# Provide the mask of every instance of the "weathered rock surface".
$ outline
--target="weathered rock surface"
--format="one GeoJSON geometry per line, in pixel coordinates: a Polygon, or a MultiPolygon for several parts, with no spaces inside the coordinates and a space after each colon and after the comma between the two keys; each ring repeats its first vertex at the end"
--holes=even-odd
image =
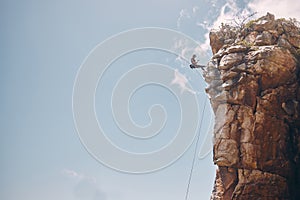
{"type": "Polygon", "coordinates": [[[218,168],[215,185],[211,199],[216,200],[243,199],[248,200],[300,199],[300,79],[299,75],[300,63],[300,29],[291,20],[277,19],[269,13],[267,15],[248,23],[238,31],[233,27],[226,25],[219,30],[210,32],[211,47],[214,55],[208,64],[204,74],[205,80],[209,85],[206,91],[209,95],[215,115],[214,142],[214,161],[218,168]]]}

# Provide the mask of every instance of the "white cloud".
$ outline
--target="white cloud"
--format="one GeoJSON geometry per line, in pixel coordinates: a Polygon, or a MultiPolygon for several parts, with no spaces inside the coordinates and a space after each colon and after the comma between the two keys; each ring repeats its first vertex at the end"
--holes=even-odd
{"type": "MultiPolygon", "coordinates": [[[[177,56],[176,61],[178,61],[181,63],[182,67],[187,67],[185,66],[189,65],[190,59],[194,53],[195,54],[203,58],[205,58],[208,56],[208,52],[209,48],[207,49],[207,45],[203,45],[200,43],[196,41],[195,42],[197,43],[191,43],[189,40],[179,39],[174,43],[174,51],[178,53],[178,58],[177,56]]],[[[209,47],[209,43],[208,46],[209,47]]]]}
{"type": "Polygon", "coordinates": [[[300,4],[298,1],[292,0],[252,0],[248,5],[249,8],[253,11],[254,11],[258,12],[258,16],[261,16],[266,15],[267,12],[274,14],[276,18],[295,18],[300,21],[300,4]]]}
{"type": "MultiPolygon", "coordinates": [[[[296,4],[291,0],[252,0],[247,5],[246,3],[241,7],[237,4],[237,0],[228,0],[221,6],[216,9],[212,4],[216,4],[216,0],[211,1],[207,0],[206,1],[211,3],[212,7],[210,12],[217,13],[212,15],[218,17],[211,17],[201,22],[197,22],[196,26],[200,27],[205,30],[204,37],[204,41],[196,48],[192,48],[187,45],[184,41],[180,41],[175,48],[180,50],[180,56],[176,59],[184,63],[181,58],[185,58],[189,57],[193,54],[205,57],[210,54],[211,49],[210,45],[209,32],[213,29],[218,29],[222,23],[229,24],[238,25],[234,22],[241,22],[243,18],[248,16],[255,11],[259,13],[254,17],[259,17],[264,15],[268,12],[275,14],[276,18],[283,17],[290,18],[295,18],[300,19],[300,4],[296,4]]],[[[184,19],[194,20],[192,19],[199,14],[199,7],[195,6],[190,10],[186,9],[181,9],[177,23],[178,29],[182,24],[184,19]]]]}
{"type": "Polygon", "coordinates": [[[211,29],[215,29],[219,28],[222,23],[231,23],[234,18],[235,20],[237,13],[246,13],[247,11],[245,10],[243,11],[239,8],[234,0],[229,0],[221,7],[220,12],[218,16],[215,20],[210,23],[211,25],[206,24],[208,23],[199,23],[196,25],[201,26],[206,29],[207,33],[203,36],[205,37],[205,41],[200,45],[200,49],[202,49],[202,51],[209,52],[210,50],[210,46],[209,31],[210,33],[211,29]]]}
{"type": "Polygon", "coordinates": [[[188,80],[184,75],[177,71],[179,70],[175,69],[174,72],[174,78],[171,83],[173,86],[173,84],[177,84],[181,90],[181,94],[182,93],[185,91],[192,92],[190,93],[195,94],[195,91],[194,91],[187,86],[188,80]]]}
{"type": "Polygon", "coordinates": [[[82,176],[80,175],[76,172],[73,170],[64,169],[63,171],[62,169],[62,173],[67,176],[72,177],[73,177],[77,178],[78,176],[78,178],[82,176]]]}
{"type": "Polygon", "coordinates": [[[211,3],[212,6],[215,7],[217,3],[217,0],[204,0],[207,2],[211,3]]]}
{"type": "Polygon", "coordinates": [[[77,172],[73,170],[68,169],[64,169],[63,171],[62,169],[62,174],[68,177],[73,178],[80,179],[78,180],[84,179],[88,180],[92,182],[95,182],[96,184],[96,178],[87,176],[83,174],[77,172]]]}
{"type": "Polygon", "coordinates": [[[63,171],[62,169],[62,174],[67,177],[75,179],[77,183],[73,190],[73,193],[76,198],[82,200],[107,200],[106,195],[100,188],[97,184],[96,182],[96,178],[84,175],[84,174],[76,172],[76,171],[68,169],[64,169],[63,171]]]}
{"type": "Polygon", "coordinates": [[[218,29],[222,23],[234,23],[234,19],[238,21],[238,17],[248,16],[250,13],[257,12],[255,16],[259,17],[265,15],[269,12],[275,15],[276,18],[282,18],[280,17],[289,18],[295,18],[300,20],[300,5],[293,0],[252,0],[243,8],[239,8],[235,0],[228,0],[221,8],[218,17],[214,21],[210,23],[211,25],[209,26],[204,23],[199,23],[196,25],[206,28],[207,32],[204,37],[205,37],[205,42],[200,45],[201,49],[206,51],[210,51],[210,47],[209,32],[213,29],[218,29]]]}
{"type": "Polygon", "coordinates": [[[204,29],[207,29],[209,26],[207,21],[202,21],[204,22],[197,22],[196,25],[204,29]]]}
{"type": "Polygon", "coordinates": [[[188,11],[187,9],[181,9],[180,14],[179,12],[179,16],[177,20],[177,27],[178,29],[181,25],[183,19],[188,18],[186,19],[191,18],[191,16],[188,11]]]}
{"type": "Polygon", "coordinates": [[[192,10],[194,14],[198,12],[199,8],[198,6],[194,6],[192,9],[192,10]]]}
{"type": "Polygon", "coordinates": [[[205,41],[199,47],[204,51],[209,51],[210,47],[209,32],[213,29],[218,29],[222,23],[233,23],[235,18],[237,20],[239,16],[246,16],[251,13],[256,12],[258,17],[265,15],[269,12],[275,15],[276,18],[282,18],[280,17],[289,18],[295,18],[300,21],[300,5],[293,0],[252,0],[243,8],[239,8],[235,0],[228,0],[221,8],[218,17],[212,22],[208,25],[204,23],[198,23],[196,24],[207,30],[207,32],[204,37],[205,37],[205,41]]]}
{"type": "Polygon", "coordinates": [[[187,41],[186,41],[183,39],[179,39],[175,41],[174,46],[174,51],[177,52],[178,52],[178,58],[177,56],[176,61],[178,61],[183,65],[187,64],[185,63],[185,59],[189,57],[189,52],[190,54],[189,50],[190,51],[188,47],[187,41]]]}
{"type": "MultiPolygon", "coordinates": [[[[181,25],[189,25],[193,23],[194,27],[189,27],[189,30],[193,30],[198,31],[194,28],[200,27],[206,31],[204,35],[204,42],[198,42],[199,45],[197,47],[191,46],[185,41],[179,41],[174,45],[176,50],[180,53],[176,60],[181,62],[182,65],[187,65],[183,58],[187,59],[189,60],[192,55],[195,54],[200,57],[204,58],[205,62],[210,55],[210,48],[209,33],[211,29],[220,25],[219,21],[221,21],[225,18],[233,18],[233,13],[238,9],[234,0],[230,0],[222,7],[220,15],[216,21],[212,23],[206,20],[201,22],[197,22],[197,18],[203,14],[199,12],[200,8],[199,6],[194,6],[189,9],[185,8],[180,10],[179,16],[177,20],[177,28],[182,28],[181,25]],[[230,12],[225,12],[225,10],[230,12]]],[[[216,0],[212,1],[206,0],[215,5],[216,0]]]]}
{"type": "Polygon", "coordinates": [[[81,200],[105,200],[107,199],[105,193],[95,184],[94,183],[87,180],[83,179],[75,186],[73,192],[74,192],[74,196],[81,200]]]}
{"type": "Polygon", "coordinates": [[[209,35],[209,31],[204,35],[205,39],[204,43],[200,44],[200,48],[204,51],[206,52],[210,51],[210,42],[209,35]]]}
{"type": "Polygon", "coordinates": [[[241,9],[239,8],[234,0],[228,0],[225,5],[224,5],[221,7],[219,15],[215,21],[213,21],[212,26],[208,28],[213,29],[214,29],[218,28],[221,24],[222,23],[231,23],[237,16],[237,14],[241,12],[241,9]]]}

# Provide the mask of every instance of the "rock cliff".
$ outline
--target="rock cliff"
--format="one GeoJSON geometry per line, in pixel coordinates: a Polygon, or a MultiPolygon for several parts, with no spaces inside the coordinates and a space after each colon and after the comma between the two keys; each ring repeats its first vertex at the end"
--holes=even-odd
{"type": "Polygon", "coordinates": [[[237,27],[233,27],[229,25],[222,25],[219,30],[211,31],[210,36],[211,47],[214,55],[209,62],[204,72],[205,79],[208,84],[206,91],[210,98],[211,104],[215,114],[214,141],[214,162],[218,167],[215,183],[211,199],[216,200],[242,199],[261,200],[289,199],[293,200],[300,199],[300,80],[299,74],[300,64],[300,28],[294,20],[275,19],[274,15],[268,13],[267,15],[237,27]]]}

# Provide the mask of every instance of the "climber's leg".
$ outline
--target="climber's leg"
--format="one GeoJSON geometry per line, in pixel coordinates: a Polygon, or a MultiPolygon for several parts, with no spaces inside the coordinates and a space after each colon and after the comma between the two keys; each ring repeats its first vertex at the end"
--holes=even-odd
{"type": "Polygon", "coordinates": [[[190,67],[191,68],[195,68],[195,66],[191,64],[190,67]]]}

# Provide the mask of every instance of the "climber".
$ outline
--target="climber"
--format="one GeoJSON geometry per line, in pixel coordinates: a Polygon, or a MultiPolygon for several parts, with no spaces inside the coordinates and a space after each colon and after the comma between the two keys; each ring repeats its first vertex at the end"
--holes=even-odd
{"type": "Polygon", "coordinates": [[[194,54],[191,59],[190,69],[191,68],[201,68],[203,71],[205,66],[201,65],[198,65],[198,61],[200,60],[196,60],[196,55],[194,54]]]}
{"type": "Polygon", "coordinates": [[[190,69],[191,67],[192,69],[195,68],[202,68],[200,69],[204,70],[204,66],[202,65],[198,65],[198,61],[200,60],[196,60],[196,55],[194,54],[191,59],[190,69]]]}

